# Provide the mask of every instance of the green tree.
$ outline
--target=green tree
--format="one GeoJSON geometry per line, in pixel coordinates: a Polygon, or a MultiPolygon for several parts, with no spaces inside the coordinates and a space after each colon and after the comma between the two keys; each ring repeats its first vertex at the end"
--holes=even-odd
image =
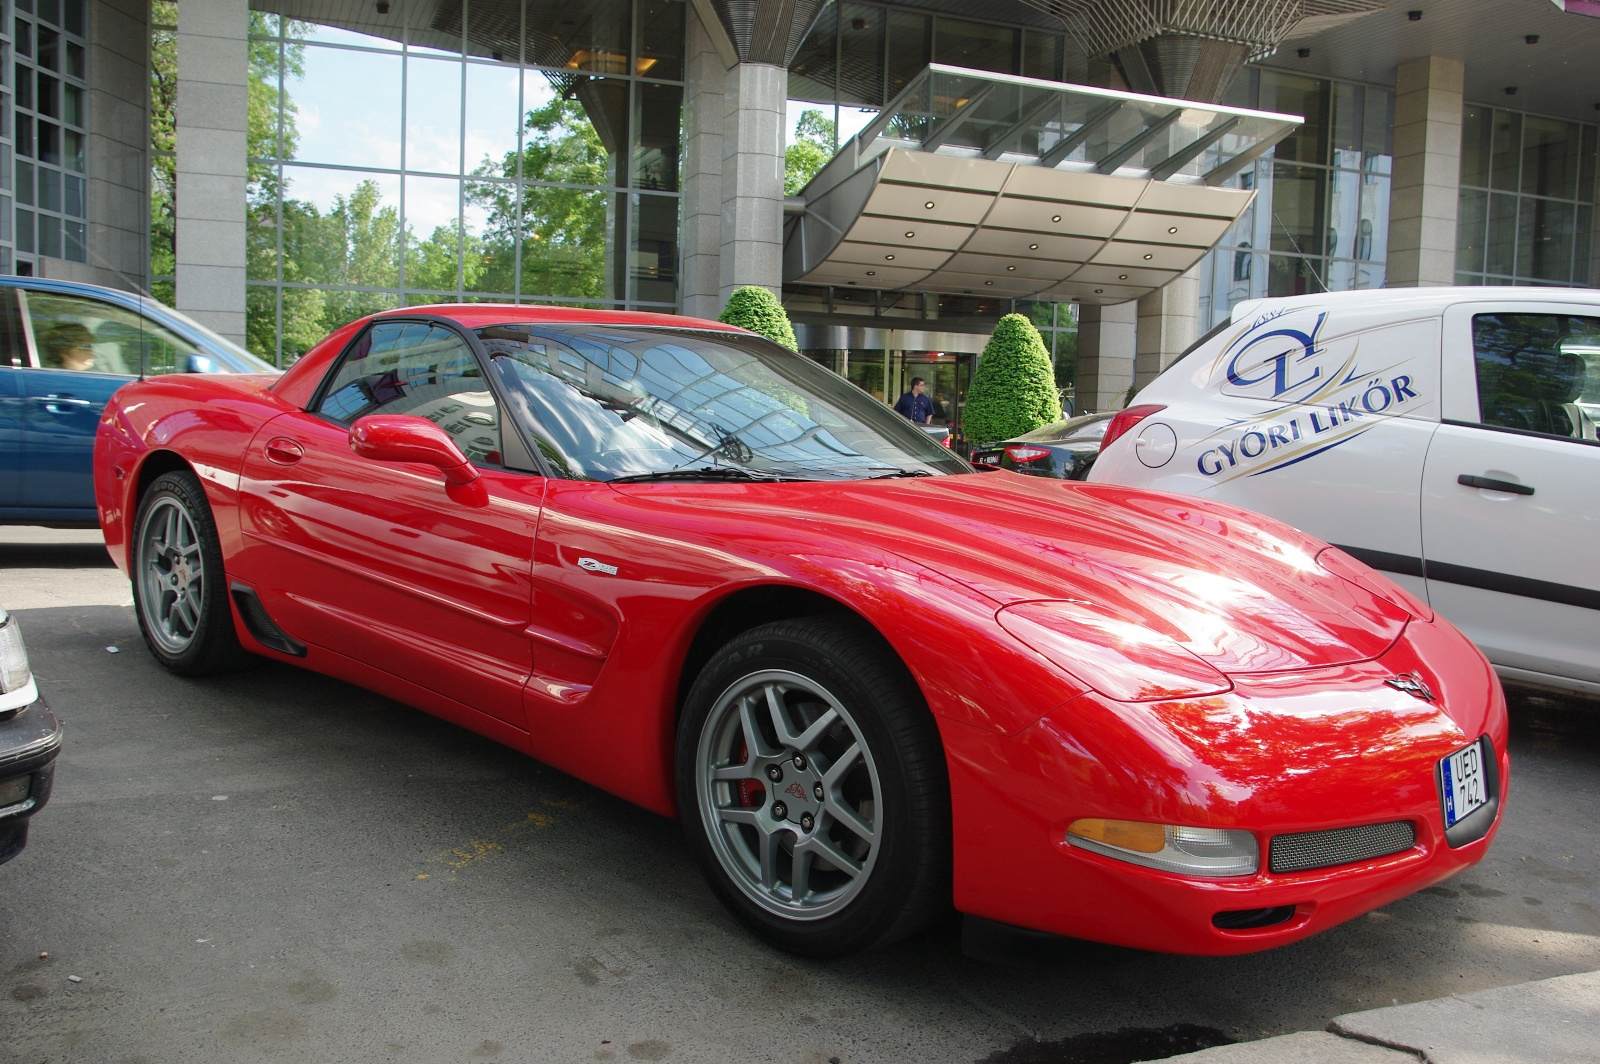
{"type": "Polygon", "coordinates": [[[764,287],[751,285],[738,288],[730,296],[728,302],[718,320],[724,323],[738,326],[763,335],[792,351],[798,351],[796,339],[785,309],[775,295],[764,287]]]}
{"type": "Polygon", "coordinates": [[[836,122],[827,118],[820,110],[808,109],[803,111],[797,123],[795,141],[785,149],[785,175],[784,190],[786,195],[797,195],[836,153],[836,122]]]}
{"type": "Polygon", "coordinates": [[[1001,317],[982,355],[970,387],[962,418],[965,432],[972,444],[987,444],[1027,432],[1062,417],[1049,356],[1037,328],[1023,315],[1014,313],[1001,317]]]}

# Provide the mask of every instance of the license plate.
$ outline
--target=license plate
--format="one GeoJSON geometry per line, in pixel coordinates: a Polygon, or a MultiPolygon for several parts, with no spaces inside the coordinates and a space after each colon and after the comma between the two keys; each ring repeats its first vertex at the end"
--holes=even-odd
{"type": "Polygon", "coordinates": [[[1452,827],[1474,811],[1488,802],[1487,781],[1481,743],[1474,744],[1444,759],[1442,763],[1443,787],[1446,827],[1452,827]]]}

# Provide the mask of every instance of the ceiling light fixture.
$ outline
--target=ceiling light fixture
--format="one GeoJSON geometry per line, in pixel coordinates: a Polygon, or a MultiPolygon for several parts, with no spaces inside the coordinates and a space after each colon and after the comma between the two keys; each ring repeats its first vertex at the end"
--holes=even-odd
{"type": "Polygon", "coordinates": [[[867,276],[875,276],[875,271],[869,270],[865,272],[867,276]]]}
{"type": "Polygon", "coordinates": [[[1142,256],[1144,260],[1148,261],[1153,259],[1153,253],[1147,253],[1142,256]]]}
{"type": "Polygon", "coordinates": [[[1539,43],[1541,37],[1537,34],[1529,34],[1524,37],[1525,43],[1529,45],[1535,45],[1539,43]]]}
{"type": "Polygon", "coordinates": [[[1094,291],[1095,294],[1104,294],[1104,289],[1097,288],[1094,291]]]}
{"type": "MultiPolygon", "coordinates": [[[[1028,245],[1030,250],[1037,250],[1040,246],[1036,243],[1028,245]]],[[[1596,109],[1600,111],[1600,103],[1596,103],[1596,109]]]]}
{"type": "Polygon", "coordinates": [[[905,231],[905,238],[910,239],[914,238],[914,231],[905,231]]]}
{"type": "Polygon", "coordinates": [[[1409,21],[1420,21],[1423,16],[1423,11],[1414,9],[1407,12],[1407,17],[1409,21]]]}
{"type": "Polygon", "coordinates": [[[1121,274],[1117,276],[1119,280],[1128,280],[1129,275],[1125,274],[1121,274]]]}
{"type": "Polygon", "coordinates": [[[1168,232],[1170,234],[1175,234],[1179,231],[1177,226],[1169,227],[1168,232]]]}
{"type": "Polygon", "coordinates": [[[1296,54],[1298,58],[1305,59],[1309,58],[1311,55],[1311,48],[1302,47],[1297,49],[1296,54]]]}
{"type": "Polygon", "coordinates": [[[994,284],[994,281],[990,280],[984,282],[986,285],[991,286],[994,284]]]}
{"type": "Polygon", "coordinates": [[[1011,265],[1007,267],[1008,272],[1009,271],[1015,271],[1016,269],[1015,265],[1011,265]]]}
{"type": "Polygon", "coordinates": [[[885,257],[886,261],[892,261],[895,259],[895,255],[891,254],[887,254],[885,257]]]}
{"type": "Polygon", "coordinates": [[[1517,86],[1505,86],[1504,91],[1505,95],[1510,96],[1515,96],[1518,90],[1517,86]]]}
{"type": "Polygon", "coordinates": [[[1052,222],[1059,223],[1062,219],[1060,215],[1056,215],[1052,216],[1052,222]]]}
{"type": "Polygon", "coordinates": [[[924,205],[926,209],[932,209],[936,206],[934,201],[927,201],[924,205]]]}

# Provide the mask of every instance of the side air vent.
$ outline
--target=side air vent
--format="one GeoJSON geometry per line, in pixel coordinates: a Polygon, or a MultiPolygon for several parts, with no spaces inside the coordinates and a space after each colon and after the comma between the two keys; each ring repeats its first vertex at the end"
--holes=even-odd
{"type": "Polygon", "coordinates": [[[264,646],[277,652],[303,658],[307,652],[306,646],[285,633],[273,620],[251,587],[235,582],[230,588],[235,604],[251,636],[264,646]]]}
{"type": "Polygon", "coordinates": [[[1294,905],[1255,909],[1218,912],[1212,918],[1213,925],[1222,930],[1248,930],[1269,927],[1284,923],[1291,919],[1296,911],[1294,905]]]}
{"type": "Polygon", "coordinates": [[[1270,870],[1275,873],[1300,872],[1356,862],[1403,852],[1416,844],[1415,827],[1409,820],[1320,831],[1280,835],[1270,841],[1270,870]]]}

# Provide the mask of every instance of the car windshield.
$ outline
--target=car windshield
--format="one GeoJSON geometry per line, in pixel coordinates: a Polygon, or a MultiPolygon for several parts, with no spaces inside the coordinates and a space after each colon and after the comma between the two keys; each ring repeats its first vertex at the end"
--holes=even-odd
{"type": "Polygon", "coordinates": [[[1102,439],[1113,414],[1087,414],[1051,423],[1015,438],[1015,442],[1028,442],[1033,443],[1056,442],[1069,439],[1090,441],[1102,439]]]}
{"type": "Polygon", "coordinates": [[[176,320],[192,331],[201,334],[225,353],[231,363],[225,368],[234,372],[249,373],[281,373],[279,369],[240,346],[184,314],[146,297],[141,302],[155,304],[168,316],[176,320]]]}
{"type": "Polygon", "coordinates": [[[910,423],[837,375],[758,336],[706,330],[570,324],[508,324],[478,330],[517,421],[563,476],[597,480],[702,478],[811,480],[970,473],[971,467],[910,423]]]}

